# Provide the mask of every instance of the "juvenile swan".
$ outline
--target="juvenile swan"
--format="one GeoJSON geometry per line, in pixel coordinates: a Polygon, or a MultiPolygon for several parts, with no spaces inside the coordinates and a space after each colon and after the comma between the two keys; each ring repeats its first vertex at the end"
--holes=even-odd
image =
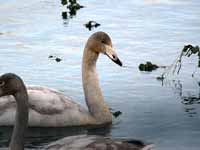
{"type": "MultiPolygon", "coordinates": [[[[84,49],[82,64],[82,76],[83,88],[85,96],[85,100],[88,107],[88,110],[83,107],[79,104],[73,101],[58,91],[45,87],[27,87],[29,102],[30,111],[29,116],[29,126],[55,127],[73,126],[88,125],[94,125],[110,123],[112,122],[112,116],[110,112],[108,107],[105,102],[99,85],[98,76],[96,70],[96,62],[100,53],[107,55],[112,61],[121,66],[123,66],[112,46],[112,43],[110,38],[106,33],[102,32],[96,32],[89,38],[84,49]]],[[[0,99],[0,125],[14,125],[16,104],[12,96],[6,96],[1,98],[0,99]]]]}
{"type": "MultiPolygon", "coordinates": [[[[13,95],[13,96],[16,101],[17,109],[16,108],[15,124],[14,129],[9,147],[9,150],[24,150],[24,139],[25,131],[28,125],[29,110],[28,105],[28,96],[26,88],[21,78],[16,75],[11,73],[8,73],[1,76],[0,77],[0,96],[13,95]]],[[[81,135],[77,136],[73,136],[64,138],[46,146],[45,149],[48,150],[95,150],[99,149],[104,150],[112,149],[119,150],[148,150],[153,146],[151,145],[146,145],[144,144],[140,141],[131,141],[119,140],[114,140],[100,136],[90,135],[81,135]]]]}

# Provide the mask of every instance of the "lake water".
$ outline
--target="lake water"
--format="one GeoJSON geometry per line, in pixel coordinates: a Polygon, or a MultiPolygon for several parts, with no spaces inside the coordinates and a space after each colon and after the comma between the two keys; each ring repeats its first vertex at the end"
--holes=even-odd
{"type": "MultiPolygon", "coordinates": [[[[198,80],[199,73],[198,68],[195,78],[190,77],[197,63],[197,58],[193,57],[189,59],[185,58],[179,75],[173,76],[163,82],[156,80],[156,77],[161,75],[164,70],[160,69],[149,73],[139,72],[138,65],[148,60],[160,65],[170,65],[176,58],[182,49],[184,45],[190,43],[196,45],[200,44],[200,4],[199,0],[138,0],[120,1],[114,0],[94,1],[82,0],[78,1],[86,7],[78,11],[77,15],[67,20],[63,20],[61,14],[62,6],[59,0],[36,0],[32,1],[20,0],[0,0],[0,74],[7,72],[13,72],[21,76],[27,84],[40,85],[48,86],[59,90],[81,103],[85,105],[81,79],[81,62],[84,45],[87,39],[92,33],[100,30],[108,33],[111,37],[115,48],[124,65],[129,67],[123,68],[119,67],[102,54],[97,64],[101,86],[106,101],[111,109],[123,111],[122,115],[116,119],[111,127],[99,128],[58,128],[54,129],[50,128],[30,128],[27,135],[27,148],[39,148],[53,140],[69,135],[86,134],[94,134],[109,135],[113,137],[121,137],[139,139],[155,144],[157,149],[168,150],[199,150],[200,144],[200,105],[198,80]],[[83,25],[90,20],[94,20],[101,24],[101,26],[91,31],[87,30],[83,25]],[[57,62],[48,58],[49,54],[62,58],[62,62],[57,62]]],[[[0,127],[0,147],[4,148],[8,146],[12,128],[8,127],[0,127]]]]}

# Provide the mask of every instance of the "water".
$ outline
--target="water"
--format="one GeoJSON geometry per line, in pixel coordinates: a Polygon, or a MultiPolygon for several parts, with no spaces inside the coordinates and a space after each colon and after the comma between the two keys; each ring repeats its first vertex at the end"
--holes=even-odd
{"type": "MultiPolygon", "coordinates": [[[[198,150],[200,146],[199,140],[200,136],[200,114],[198,78],[198,70],[195,79],[190,76],[197,63],[197,58],[184,59],[183,66],[180,75],[174,77],[165,81],[163,86],[161,82],[156,80],[163,70],[158,70],[151,73],[143,73],[138,70],[138,65],[148,60],[161,65],[170,65],[180,52],[184,44],[192,43],[197,46],[200,42],[200,22],[199,18],[200,10],[200,4],[198,0],[143,0],[121,1],[114,0],[96,1],[81,0],[80,3],[87,7],[78,11],[76,16],[66,21],[62,20],[60,0],[36,0],[32,1],[18,0],[0,0],[0,61],[0,73],[13,72],[22,76],[26,84],[43,85],[57,89],[72,97],[85,106],[82,88],[81,77],[81,61],[84,45],[87,39],[92,33],[100,30],[108,33],[112,38],[113,44],[119,56],[124,64],[130,67],[124,68],[118,67],[105,56],[101,56],[98,62],[98,69],[102,90],[106,101],[111,108],[122,111],[123,115],[116,119],[111,127],[101,128],[96,129],[90,128],[61,128],[53,129],[35,128],[29,129],[27,136],[27,142],[26,146],[30,148],[34,147],[38,148],[54,140],[69,135],[84,134],[98,134],[109,135],[113,137],[120,137],[142,139],[151,143],[155,143],[157,149],[168,150],[174,150],[178,149],[185,150],[198,150]],[[83,25],[90,20],[94,20],[102,24],[101,26],[89,32],[83,25]],[[58,63],[53,60],[48,59],[48,55],[55,55],[63,59],[58,63]]],[[[0,127],[0,147],[7,147],[12,129],[8,127],[0,127]]]]}

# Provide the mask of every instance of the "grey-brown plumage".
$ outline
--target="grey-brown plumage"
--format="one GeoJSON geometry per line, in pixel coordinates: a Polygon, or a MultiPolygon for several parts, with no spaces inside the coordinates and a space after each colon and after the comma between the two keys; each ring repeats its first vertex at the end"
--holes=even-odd
{"type": "Polygon", "coordinates": [[[47,150],[89,150],[149,150],[154,147],[152,146],[154,145],[146,145],[141,141],[134,140],[130,141],[119,139],[112,139],[108,137],[105,137],[93,135],[80,135],[78,136],[73,136],[67,137],[52,143],[47,146],[46,147],[47,150]]]}
{"type": "Polygon", "coordinates": [[[0,78],[0,96],[4,96],[11,95],[15,98],[17,105],[15,117],[15,124],[11,140],[9,147],[10,147],[10,150],[23,150],[24,148],[24,139],[25,131],[28,125],[28,95],[24,84],[20,77],[17,76],[17,75],[10,73],[9,73],[2,75],[0,78]]]}
{"type": "MultiPolygon", "coordinates": [[[[11,73],[8,73],[1,76],[0,77],[0,96],[2,96],[13,95],[16,101],[17,105],[16,113],[16,117],[14,129],[9,147],[10,149],[11,150],[24,150],[24,137],[25,133],[28,123],[28,96],[26,88],[21,78],[16,75],[11,73]]],[[[139,141],[127,141],[118,139],[114,140],[110,138],[106,137],[99,136],[93,135],[78,135],[80,136],[75,136],[67,137],[52,143],[45,147],[46,150],[149,150],[151,147],[151,145],[146,145],[139,141]]]]}
{"type": "MultiPolygon", "coordinates": [[[[5,74],[0,77],[0,96],[12,95],[15,97],[9,96],[0,98],[0,108],[8,108],[12,113],[0,111],[0,125],[15,125],[10,145],[10,150],[24,150],[24,135],[29,121],[29,126],[72,126],[93,124],[91,125],[103,124],[112,122],[112,116],[107,105],[104,100],[99,84],[98,77],[96,70],[96,62],[100,53],[107,55],[111,60],[121,66],[122,64],[114,50],[112,44],[110,37],[105,32],[95,32],[88,40],[84,49],[82,65],[82,71],[83,87],[85,95],[85,99],[88,106],[88,111],[61,93],[57,91],[44,87],[28,87],[26,88],[22,80],[17,75],[9,73],[5,74]],[[16,111],[15,122],[13,118],[13,111],[16,111]],[[16,102],[16,108],[11,106],[15,106],[13,102],[15,100],[16,102]],[[28,107],[30,108],[28,112],[28,107]]],[[[99,136],[85,135],[80,136],[68,137],[50,144],[45,148],[48,150],[116,150],[147,150],[152,146],[141,143],[132,143],[122,140],[112,140],[114,139],[99,136]]]]}
{"type": "MultiPolygon", "coordinates": [[[[62,127],[71,126],[94,125],[101,125],[105,124],[112,123],[112,115],[109,110],[109,108],[104,100],[104,99],[99,83],[98,74],[96,68],[96,63],[100,54],[103,54],[109,57],[112,61],[121,66],[122,66],[122,62],[119,59],[112,45],[112,41],[108,34],[104,32],[96,32],[90,36],[85,46],[83,54],[82,63],[82,78],[83,88],[85,96],[85,100],[88,107],[87,109],[79,104],[74,100],[60,92],[51,88],[42,86],[27,86],[27,91],[29,99],[29,119],[28,126],[45,127],[62,127]]],[[[9,126],[14,124],[16,108],[15,101],[12,96],[8,96],[0,99],[0,126],[9,126]]]]}

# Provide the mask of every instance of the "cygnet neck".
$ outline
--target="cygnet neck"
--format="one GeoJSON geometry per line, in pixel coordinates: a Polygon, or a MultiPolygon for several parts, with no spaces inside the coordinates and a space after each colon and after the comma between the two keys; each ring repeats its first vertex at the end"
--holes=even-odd
{"type": "Polygon", "coordinates": [[[17,105],[16,108],[16,121],[12,135],[11,141],[10,144],[10,150],[24,150],[24,138],[25,134],[28,124],[28,97],[27,93],[25,89],[25,87],[23,87],[16,93],[14,95],[17,105]]]}
{"type": "Polygon", "coordinates": [[[85,98],[89,111],[91,114],[96,120],[97,124],[111,123],[112,121],[112,116],[109,110],[109,108],[105,102],[100,88],[99,83],[98,75],[96,69],[96,64],[99,54],[99,53],[93,51],[87,47],[87,44],[84,50],[82,65],[82,79],[85,98]]]}

